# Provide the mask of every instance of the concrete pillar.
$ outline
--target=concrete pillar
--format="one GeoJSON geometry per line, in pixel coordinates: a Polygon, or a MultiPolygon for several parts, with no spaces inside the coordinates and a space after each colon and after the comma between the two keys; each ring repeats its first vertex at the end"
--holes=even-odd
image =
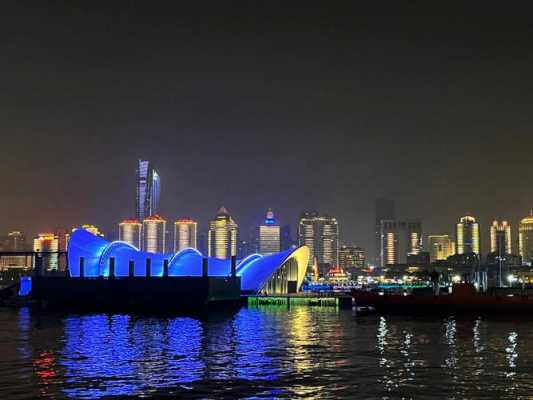
{"type": "Polygon", "coordinates": [[[114,279],[115,277],[115,259],[114,257],[110,257],[109,260],[109,279],[114,279]]]}
{"type": "Polygon", "coordinates": [[[236,274],[237,258],[234,254],[232,257],[231,255],[231,276],[234,277],[236,276],[236,274]]]}
{"type": "Polygon", "coordinates": [[[146,261],[146,272],[145,274],[147,278],[151,277],[151,258],[147,258],[146,261]]]}
{"type": "Polygon", "coordinates": [[[165,278],[169,276],[169,261],[168,259],[164,259],[163,264],[163,277],[165,277],[165,278]]]}
{"type": "Polygon", "coordinates": [[[85,277],[84,264],[84,257],[80,257],[79,262],[80,278],[84,278],[85,277]]]}
{"type": "Polygon", "coordinates": [[[203,257],[202,260],[202,275],[203,277],[207,277],[208,275],[208,259],[207,257],[203,257]]]}

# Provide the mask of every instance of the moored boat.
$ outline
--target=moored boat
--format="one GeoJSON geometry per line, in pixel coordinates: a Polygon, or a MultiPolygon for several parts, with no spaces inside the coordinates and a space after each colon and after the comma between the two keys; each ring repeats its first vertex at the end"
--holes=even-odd
{"type": "Polygon", "coordinates": [[[475,287],[471,284],[454,284],[451,294],[439,295],[420,293],[411,293],[391,294],[386,292],[357,290],[351,291],[356,307],[364,306],[373,307],[378,313],[391,314],[457,314],[464,313],[487,314],[529,314],[533,315],[533,295],[523,292],[517,292],[497,290],[484,293],[477,292],[475,287]]]}

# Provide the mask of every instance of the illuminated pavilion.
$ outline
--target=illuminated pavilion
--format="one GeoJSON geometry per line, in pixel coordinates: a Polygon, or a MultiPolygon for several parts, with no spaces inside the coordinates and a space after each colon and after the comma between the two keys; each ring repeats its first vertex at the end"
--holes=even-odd
{"type": "MultiPolygon", "coordinates": [[[[69,278],[119,278],[133,277],[137,278],[148,277],[152,278],[175,277],[229,277],[232,273],[232,260],[204,257],[198,250],[191,248],[184,249],[176,253],[149,253],[141,251],[132,245],[121,241],[110,242],[83,229],[78,229],[73,232],[68,245],[69,278]]],[[[309,247],[303,246],[296,249],[292,249],[265,256],[254,254],[235,262],[235,275],[240,278],[241,292],[253,294],[261,293],[272,294],[293,293],[299,291],[305,276],[310,254],[309,247]]]]}

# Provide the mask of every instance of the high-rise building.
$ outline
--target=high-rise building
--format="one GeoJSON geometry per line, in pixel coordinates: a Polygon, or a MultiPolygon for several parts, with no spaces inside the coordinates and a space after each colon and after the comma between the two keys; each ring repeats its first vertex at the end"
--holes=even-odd
{"type": "Polygon", "coordinates": [[[41,233],[33,240],[33,251],[40,257],[43,270],[58,270],[58,263],[59,259],[58,255],[59,247],[59,242],[57,237],[52,233],[41,233]]]}
{"type": "Polygon", "coordinates": [[[120,222],[119,227],[119,240],[127,243],[137,248],[137,249],[141,249],[142,237],[142,224],[138,220],[134,219],[127,219],[120,222]]]}
{"type": "Polygon", "coordinates": [[[259,226],[258,238],[259,244],[259,253],[263,255],[269,255],[280,251],[281,243],[281,232],[280,227],[275,218],[272,209],[268,209],[264,223],[259,226]]]}
{"type": "Polygon", "coordinates": [[[281,227],[281,235],[280,242],[281,250],[286,250],[293,247],[296,247],[297,243],[292,236],[291,228],[290,224],[286,224],[281,227]]]}
{"type": "Polygon", "coordinates": [[[533,258],[533,208],[528,217],[523,218],[520,222],[519,227],[519,249],[520,255],[522,259],[522,263],[526,264],[531,265],[533,258]]]}
{"type": "Polygon", "coordinates": [[[455,243],[449,235],[428,235],[428,249],[430,257],[430,262],[433,263],[439,261],[445,260],[449,257],[455,254],[455,243]]]}
{"type": "Polygon", "coordinates": [[[313,265],[316,261],[320,274],[324,275],[328,272],[330,268],[338,266],[338,251],[339,229],[337,219],[333,217],[325,215],[321,215],[314,211],[312,212],[304,212],[300,218],[298,230],[298,241],[300,246],[305,245],[310,248],[311,254],[308,266],[308,273],[310,273],[313,265]]]}
{"type": "Polygon", "coordinates": [[[374,261],[376,265],[380,265],[381,261],[381,248],[382,244],[381,229],[381,220],[395,220],[395,206],[394,201],[386,198],[378,198],[375,203],[375,252],[374,261]]]}
{"type": "Polygon", "coordinates": [[[20,251],[24,251],[26,248],[26,240],[24,235],[19,231],[10,231],[7,235],[4,246],[4,250],[13,252],[20,251]]]}
{"type": "Polygon", "coordinates": [[[198,249],[197,238],[197,222],[189,218],[182,218],[175,221],[174,226],[174,252],[177,252],[187,248],[191,248],[198,249]]]}
{"type": "Polygon", "coordinates": [[[94,225],[89,224],[85,224],[80,227],[90,232],[96,236],[104,237],[104,235],[99,229],[99,228],[94,225]]]}
{"type": "Polygon", "coordinates": [[[512,254],[511,228],[510,224],[506,221],[498,222],[500,221],[494,220],[490,228],[490,233],[491,253],[496,253],[501,255],[508,254],[512,254]]]}
{"type": "Polygon", "coordinates": [[[157,214],[160,194],[160,177],[149,161],[143,160],[139,160],[136,172],[136,216],[139,221],[144,221],[145,218],[157,214]]]}
{"type": "Polygon", "coordinates": [[[365,250],[359,247],[355,246],[342,245],[339,250],[339,265],[345,272],[349,274],[353,274],[361,270],[365,265],[365,250]]]}
{"type": "Polygon", "coordinates": [[[479,225],[474,217],[470,216],[461,217],[459,222],[456,226],[456,238],[457,254],[461,255],[462,254],[474,253],[480,256],[480,236],[479,225]]]}
{"type": "Polygon", "coordinates": [[[156,214],[148,217],[144,219],[142,228],[143,244],[142,249],[147,252],[154,253],[164,253],[166,248],[165,246],[166,228],[166,221],[160,216],[156,214]]]}
{"type": "MultiPolygon", "coordinates": [[[[25,236],[19,231],[12,231],[7,234],[3,243],[0,243],[3,251],[12,252],[21,252],[26,250],[26,243],[25,236]]],[[[8,256],[4,256],[0,258],[0,270],[7,268],[25,268],[31,266],[31,257],[23,255],[10,255],[8,256]]]]}
{"type": "Polygon", "coordinates": [[[399,221],[393,220],[381,220],[380,227],[381,246],[380,251],[380,265],[383,267],[394,264],[407,264],[407,255],[415,255],[419,254],[422,248],[422,225],[420,221],[414,220],[399,221]]]}
{"type": "Polygon", "coordinates": [[[208,256],[223,259],[228,259],[237,254],[238,227],[225,207],[220,207],[214,220],[210,221],[208,236],[208,256]]]}

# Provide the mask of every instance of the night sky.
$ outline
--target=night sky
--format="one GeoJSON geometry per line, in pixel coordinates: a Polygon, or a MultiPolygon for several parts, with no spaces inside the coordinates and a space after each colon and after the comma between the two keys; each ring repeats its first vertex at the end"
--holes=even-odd
{"type": "Polygon", "coordinates": [[[2,184],[0,194],[0,232],[18,228],[30,235],[58,227],[92,223],[116,234],[116,222],[134,214],[136,160],[140,158],[152,160],[162,179],[161,215],[171,220],[179,216],[191,216],[205,226],[223,204],[245,231],[261,220],[267,208],[272,207],[281,223],[296,223],[300,211],[311,208],[338,216],[342,240],[373,249],[374,199],[384,195],[396,200],[399,217],[422,218],[425,233],[451,233],[458,217],[468,212],[480,218],[485,252],[490,221],[494,218],[507,218],[515,226],[533,204],[533,31],[526,10],[498,8],[449,9],[379,4],[374,8],[359,9],[358,2],[314,5],[306,1],[304,8],[282,6],[285,2],[204,2],[195,9],[182,8],[184,2],[174,2],[172,8],[129,2],[74,5],[69,2],[2,2],[0,15],[0,119],[2,184]]]}

